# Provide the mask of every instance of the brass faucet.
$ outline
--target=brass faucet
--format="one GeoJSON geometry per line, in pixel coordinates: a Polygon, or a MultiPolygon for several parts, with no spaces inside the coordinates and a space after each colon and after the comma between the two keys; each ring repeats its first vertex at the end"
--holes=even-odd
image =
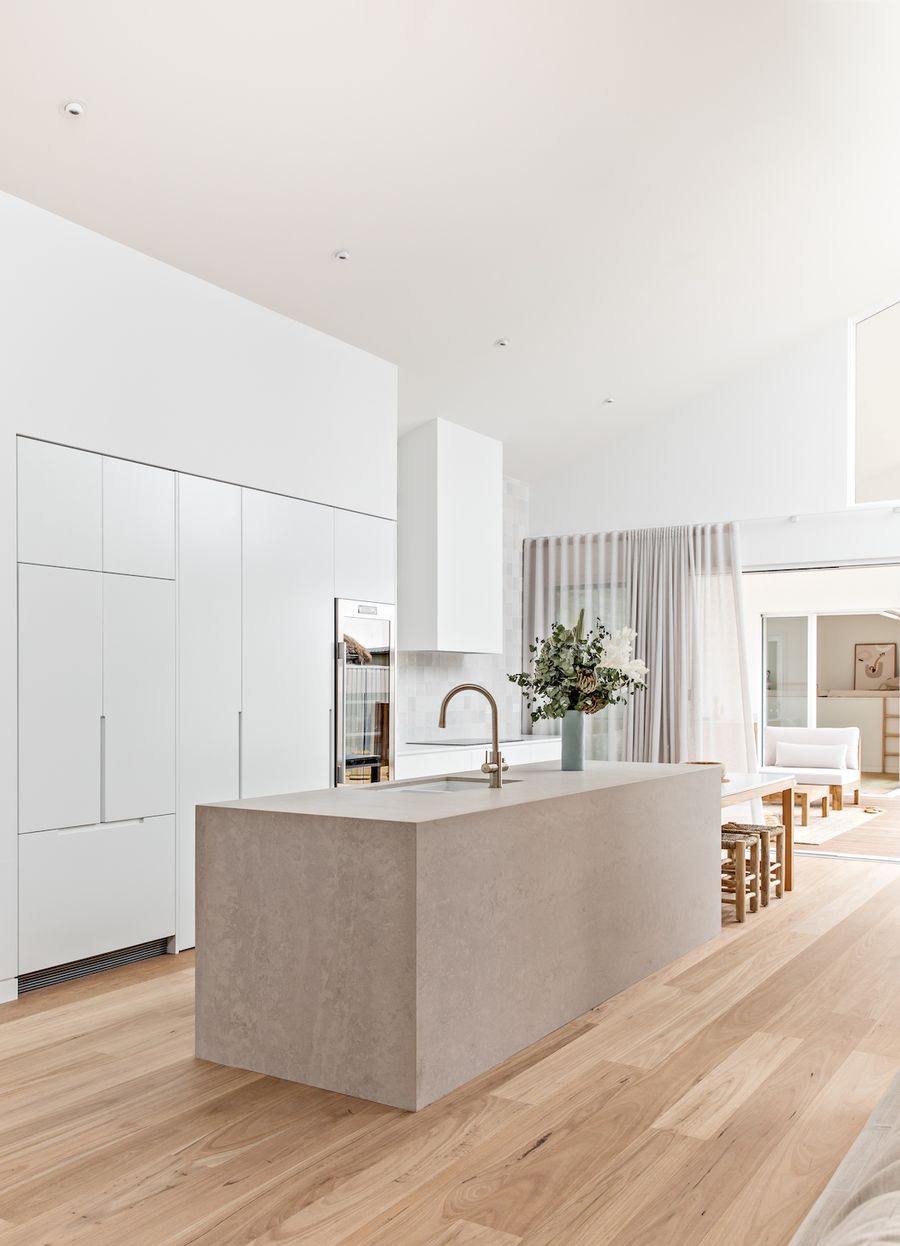
{"type": "Polygon", "coordinates": [[[482,694],[488,701],[491,709],[492,723],[492,750],[485,755],[485,761],[481,767],[482,771],[490,776],[490,788],[497,789],[502,788],[502,773],[509,769],[500,752],[499,741],[498,708],[494,696],[483,686],[467,683],[452,688],[444,698],[440,709],[439,728],[445,728],[447,707],[452,698],[460,692],[471,691],[482,694]]]}

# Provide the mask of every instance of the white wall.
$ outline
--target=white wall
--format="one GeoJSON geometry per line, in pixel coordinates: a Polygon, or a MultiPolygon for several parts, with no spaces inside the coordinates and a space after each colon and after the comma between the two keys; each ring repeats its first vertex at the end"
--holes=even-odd
{"type": "Polygon", "coordinates": [[[861,501],[900,499],[900,422],[897,397],[900,392],[900,302],[862,320],[856,327],[855,372],[858,439],[856,454],[856,497],[861,501]]]}
{"type": "Polygon", "coordinates": [[[0,196],[0,324],[3,332],[2,409],[7,431],[28,433],[98,451],[394,519],[396,515],[396,366],[8,196],[0,196]]]}
{"type": "Polygon", "coordinates": [[[24,433],[97,451],[387,517],[396,518],[396,367],[11,197],[0,194],[0,573],[3,592],[0,607],[0,993],[16,968],[16,515],[15,434],[24,433]]]}
{"type": "Polygon", "coordinates": [[[798,515],[796,523],[786,516],[740,523],[742,566],[748,570],[762,568],[828,566],[844,564],[894,562],[900,559],[900,513],[895,513],[892,507],[854,509],[831,513],[798,515]]]}
{"type": "Polygon", "coordinates": [[[544,535],[730,520],[740,520],[744,566],[776,566],[900,557],[900,517],[889,508],[848,512],[849,378],[849,333],[846,321],[831,324],[775,357],[762,359],[681,408],[664,411],[614,437],[599,453],[582,454],[566,472],[532,484],[531,535],[544,535]],[[805,516],[798,525],[788,522],[791,515],[805,516]]]}
{"type": "Polygon", "coordinates": [[[880,614],[852,614],[848,615],[823,615],[817,619],[817,682],[820,691],[854,689],[855,644],[893,642],[900,648],[900,622],[889,619],[880,614]]]}

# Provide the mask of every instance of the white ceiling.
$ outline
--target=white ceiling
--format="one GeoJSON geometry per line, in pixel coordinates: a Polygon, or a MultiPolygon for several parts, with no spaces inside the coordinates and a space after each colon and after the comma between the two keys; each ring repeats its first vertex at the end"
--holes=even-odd
{"type": "Polygon", "coordinates": [[[0,188],[400,364],[402,424],[440,414],[504,439],[508,470],[530,479],[601,448],[625,421],[664,419],[667,408],[835,317],[865,311],[900,292],[900,4],[887,0],[457,0],[39,0],[3,0],[0,21],[0,188]],[[83,118],[63,117],[58,105],[71,96],[87,101],[83,118]],[[339,246],[352,252],[347,264],[330,259],[339,246]]]}

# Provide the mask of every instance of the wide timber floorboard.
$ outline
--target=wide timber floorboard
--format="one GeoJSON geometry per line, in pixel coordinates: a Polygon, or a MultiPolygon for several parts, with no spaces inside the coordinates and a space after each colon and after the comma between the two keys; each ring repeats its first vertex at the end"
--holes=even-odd
{"type": "Polygon", "coordinates": [[[900,865],[798,856],[795,892],[739,926],[727,923],[720,937],[416,1115],[193,1059],[193,957],[164,958],[32,994],[0,1010],[0,1246],[456,1246],[780,1246],[788,1241],[900,1065],[900,865]]]}

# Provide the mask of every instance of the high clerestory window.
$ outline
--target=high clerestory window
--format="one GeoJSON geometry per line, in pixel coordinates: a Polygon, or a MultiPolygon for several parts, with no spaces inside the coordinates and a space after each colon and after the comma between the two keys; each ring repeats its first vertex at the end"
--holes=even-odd
{"type": "Polygon", "coordinates": [[[900,302],[856,323],[855,378],[855,501],[859,503],[900,502],[900,302]]]}

